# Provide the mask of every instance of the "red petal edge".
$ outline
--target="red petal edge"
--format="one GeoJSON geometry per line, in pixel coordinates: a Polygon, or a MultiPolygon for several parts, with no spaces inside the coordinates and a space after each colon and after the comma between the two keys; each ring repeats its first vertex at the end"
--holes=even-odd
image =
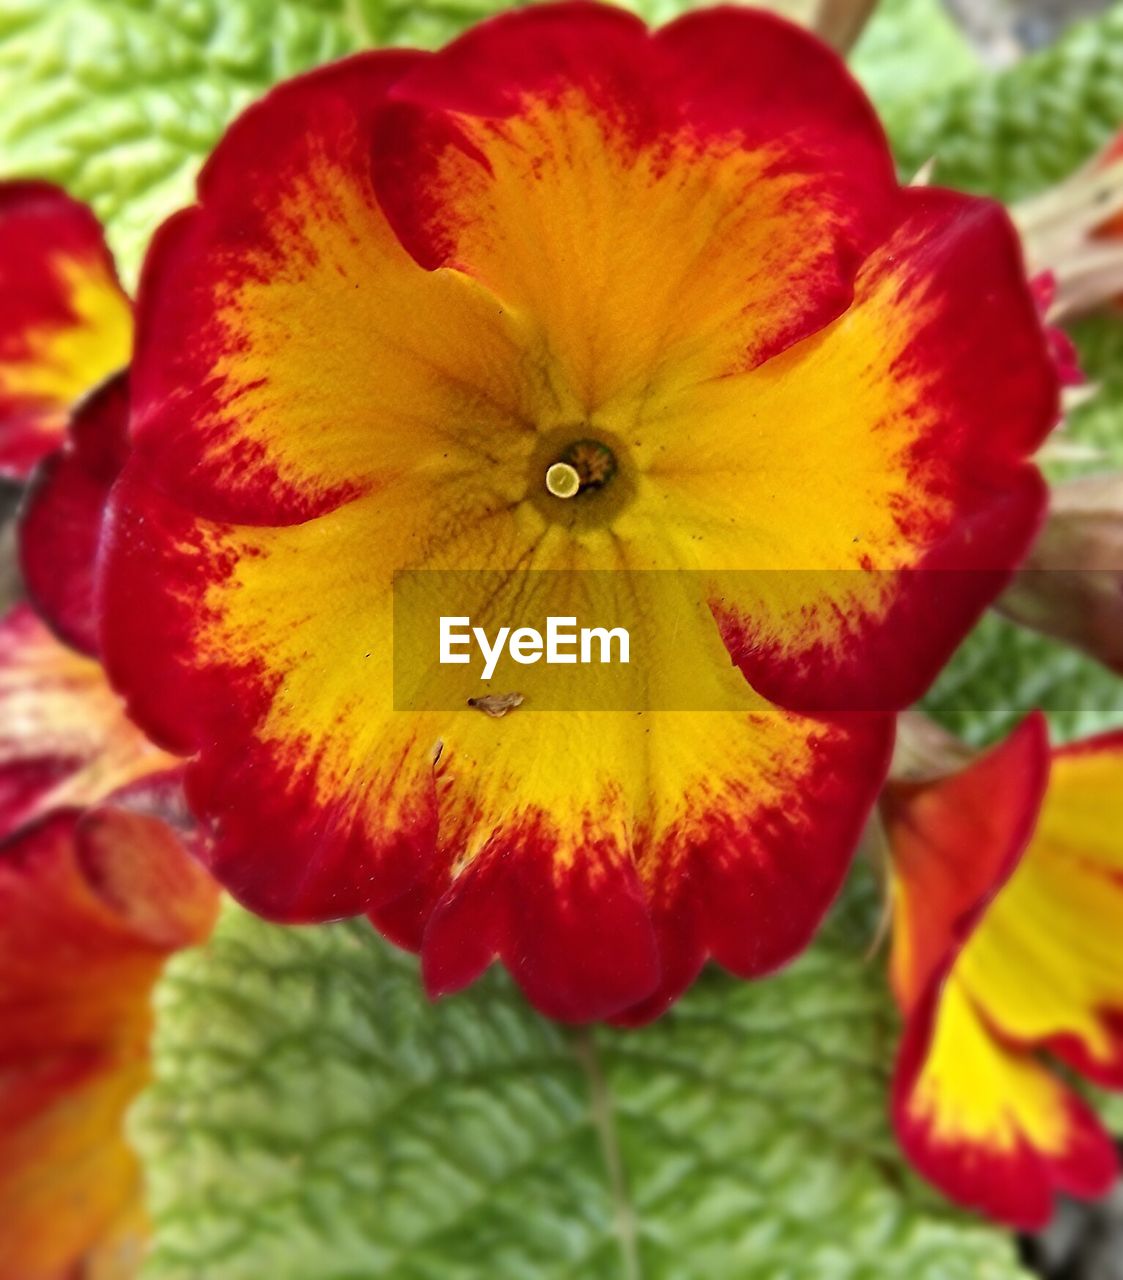
{"type": "Polygon", "coordinates": [[[91,656],[98,652],[94,576],[104,511],[112,484],[126,460],[129,404],[127,373],[110,379],[78,405],[71,419],[70,435],[63,447],[41,463],[34,473],[21,510],[19,526],[19,554],[26,590],[38,613],[64,642],[91,656]]]}
{"type": "Polygon", "coordinates": [[[881,805],[895,876],[901,887],[895,907],[892,975],[895,995],[906,1013],[918,1002],[937,973],[947,971],[991,901],[1013,873],[1033,833],[1048,784],[1050,752],[1048,726],[1043,713],[1033,712],[1006,738],[958,772],[927,782],[890,781],[882,792],[881,805]],[[897,953],[906,930],[913,959],[905,974],[897,953]]]}

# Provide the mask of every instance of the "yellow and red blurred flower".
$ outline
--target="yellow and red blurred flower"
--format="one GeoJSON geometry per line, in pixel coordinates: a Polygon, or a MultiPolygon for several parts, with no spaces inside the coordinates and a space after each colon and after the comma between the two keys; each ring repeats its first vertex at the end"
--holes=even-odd
{"type": "Polygon", "coordinates": [[[1104,1086],[1123,1089],[1123,842],[1123,734],[1116,732],[1050,752],[1043,717],[1033,716],[999,746],[956,772],[924,780],[893,782],[881,802],[891,855],[894,933],[890,976],[906,1022],[894,1082],[893,1118],[903,1147],[918,1169],[955,1201],[1021,1228],[1042,1227],[1051,1217],[1055,1192],[1094,1197],[1107,1191],[1118,1171],[1115,1147],[1096,1116],[1051,1060],[1104,1086]]]}
{"type": "Polygon", "coordinates": [[[148,1079],[152,989],[170,953],[206,938],[218,907],[217,887],[190,850],[195,840],[181,795],[182,762],[152,745],[127,717],[96,656],[92,579],[101,509],[126,447],[127,388],[121,375],[84,394],[128,360],[132,321],[95,221],[83,207],[44,184],[8,184],[0,193],[0,464],[19,475],[41,458],[23,515],[21,552],[30,593],[50,626],[27,604],[18,605],[0,623],[0,1280],[69,1280],[77,1275],[118,1279],[139,1274],[147,1231],[139,1163],[125,1137],[125,1113],[148,1079]]]}
{"type": "Polygon", "coordinates": [[[126,1111],[148,1078],[152,988],[172,951],[204,941],[217,913],[218,888],[191,851],[195,841],[181,796],[182,762],[153,746],[128,719],[98,660],[64,646],[27,605],[17,605],[0,624],[0,1224],[0,1280],[69,1280],[73,1275],[123,1277],[138,1274],[146,1233],[140,1169],[123,1130],[126,1111]]]}
{"type": "Polygon", "coordinates": [[[558,1017],[643,1019],[665,1008],[710,956],[740,975],[763,973],[803,946],[838,888],[886,766],[891,713],[917,696],[1023,554],[1042,514],[1042,481],[1027,460],[1058,417],[1058,386],[1011,224],[997,204],[936,190],[901,189],[874,113],[835,55],[804,32],[761,12],[729,9],[691,15],[655,33],[617,9],[569,3],[500,16],[435,55],[390,52],[360,56],[283,85],[235,123],[200,176],[197,204],[160,231],[141,280],[129,459],[113,494],[101,565],[100,628],[108,665],[139,723],[166,747],[190,757],[189,797],[211,836],[210,866],[235,896],[272,918],[309,920],[367,911],[387,934],[420,952],[431,991],[452,991],[500,958],[541,1008],[558,1017]],[[535,712],[533,696],[511,714],[394,712],[390,663],[394,572],[413,567],[490,571],[517,593],[523,570],[567,570],[564,614],[586,612],[580,570],[757,570],[738,595],[650,622],[661,664],[691,665],[721,690],[727,713],[535,712]],[[591,440],[613,454],[612,479],[565,502],[546,490],[544,474],[573,444],[591,440]]]}
{"type": "Polygon", "coordinates": [[[182,771],[182,762],[152,745],[126,715],[99,662],[62,644],[28,605],[17,605],[0,623],[0,841],[60,808],[82,808],[123,794],[148,792],[164,794],[182,771]]]}
{"type": "Polygon", "coordinates": [[[203,941],[213,925],[217,904],[215,884],[165,823],[156,818],[107,806],[86,812],[62,808],[0,846],[0,1224],[0,1279],[5,1280],[66,1280],[80,1274],[123,1278],[138,1274],[146,1235],[141,1169],[123,1131],[126,1111],[149,1077],[149,1043],[152,1027],[151,990],[171,952],[203,941]]]}
{"type": "Polygon", "coordinates": [[[23,479],[38,461],[62,443],[71,407],[102,379],[126,366],[132,354],[132,308],[120,285],[99,223],[88,209],[51,184],[29,181],[0,183],[0,475],[23,479]]]}

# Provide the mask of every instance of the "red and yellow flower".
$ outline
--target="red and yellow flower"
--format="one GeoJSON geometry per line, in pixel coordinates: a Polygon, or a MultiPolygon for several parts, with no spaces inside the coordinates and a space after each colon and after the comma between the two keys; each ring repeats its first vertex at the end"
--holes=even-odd
{"type": "Polygon", "coordinates": [[[138,1274],[146,1235],[140,1168],[123,1130],[126,1111],[148,1079],[152,989],[170,953],[205,939],[217,913],[217,887],[196,859],[181,792],[182,762],[151,745],[126,716],[98,661],[64,646],[27,605],[19,605],[0,624],[0,1223],[0,1280],[67,1280],[77,1274],[121,1278],[138,1274]]]}
{"type": "Polygon", "coordinates": [[[120,285],[98,221],[86,207],[45,182],[0,183],[0,474],[21,479],[45,456],[62,443],[70,410],[79,399],[104,378],[128,365],[132,343],[132,308],[120,285]]]}
{"type": "MultiPolygon", "coordinates": [[[[78,810],[148,793],[169,800],[179,785],[183,761],[155,747],[127,716],[99,661],[94,609],[94,572],[103,507],[127,451],[128,396],[125,373],[131,349],[131,307],[119,288],[102,232],[92,213],[58,189],[43,183],[0,183],[0,207],[13,222],[13,239],[0,237],[0,273],[18,269],[25,287],[20,297],[3,296],[8,310],[0,314],[0,351],[22,350],[27,383],[44,386],[62,351],[85,353],[68,366],[72,378],[36,437],[37,464],[20,512],[18,553],[29,604],[16,605],[0,622],[0,841],[9,840],[61,809],[78,810]],[[46,322],[32,324],[16,304],[51,297],[61,286],[67,280],[89,305],[57,306],[82,332],[58,332],[58,347],[38,337],[46,322]],[[85,358],[92,352],[106,353],[104,359],[85,358]],[[4,256],[19,253],[10,266],[4,256]]],[[[13,439],[10,420],[0,422],[0,454],[13,439]]]]}
{"type": "Polygon", "coordinates": [[[1123,848],[1118,837],[1123,819],[1123,735],[1117,732],[1049,752],[1044,720],[1036,715],[992,751],[951,775],[890,785],[882,805],[891,853],[894,930],[891,981],[906,1022],[894,1083],[894,1120],[904,1149],[920,1171],[954,1200],[1021,1228],[1041,1227],[1051,1218],[1055,1192],[1094,1197],[1107,1191],[1118,1171],[1114,1145],[1095,1115],[1049,1059],[1104,1086],[1123,1089],[1123,848]]]}
{"type": "Polygon", "coordinates": [[[543,1011],[568,1019],[653,1017],[691,981],[708,956],[746,977],[780,964],[804,945],[837,890],[886,767],[892,712],[918,695],[1023,554],[1041,515],[1043,485],[1028,459],[1057,418],[1058,387],[1010,221],[997,204],[941,191],[900,188],[874,113],[835,55],[802,31],[763,13],[729,9],[688,16],[655,33],[618,9],[569,4],[534,8],[487,22],[436,55],[389,52],[360,56],[283,85],[234,124],[201,174],[197,202],[160,231],[142,275],[129,459],[113,493],[100,572],[101,639],[112,676],[140,724],[166,748],[190,758],[188,796],[211,836],[210,866],[237,898],[274,919],[312,920],[366,911],[389,936],[420,951],[431,991],[455,990],[499,957],[543,1011]],[[497,617],[531,570],[562,570],[558,613],[588,613],[581,570],[753,571],[733,596],[714,590],[650,621],[651,680],[687,667],[720,696],[724,712],[535,712],[533,699],[499,719],[471,710],[395,712],[390,671],[394,573],[429,568],[490,572],[497,617]],[[574,444],[589,440],[613,455],[610,481],[564,501],[547,490],[544,475],[574,444]]]}
{"type": "Polygon", "coordinates": [[[127,717],[97,660],[64,646],[27,605],[18,605],[0,624],[0,1223],[0,1280],[67,1280],[77,1274],[124,1278],[138,1273],[146,1236],[140,1168],[124,1132],[125,1113],[148,1079],[152,989],[170,953],[205,940],[217,911],[217,887],[190,850],[194,843],[181,794],[182,762],[151,745],[127,717]]]}
{"type": "Polygon", "coordinates": [[[0,1276],[5,1280],[62,1280],[80,1274],[124,1278],[138,1273],[146,1233],[140,1165],[124,1134],[124,1114],[148,1078],[152,988],[171,952],[204,940],[213,924],[217,903],[215,886],[165,822],[110,806],[85,813],[63,808],[0,848],[0,1222],[0,1276]]]}
{"type": "Polygon", "coordinates": [[[152,989],[169,955],[208,936],[217,910],[217,886],[188,849],[195,843],[182,799],[182,761],[154,746],[128,719],[96,656],[92,576],[101,508],[123,457],[127,409],[124,380],[118,377],[84,393],[128,359],[132,321],[96,223],[84,208],[43,183],[0,186],[0,438],[0,459],[17,475],[51,449],[39,466],[22,517],[22,556],[28,590],[48,623],[24,603],[0,620],[0,1224],[0,1280],[67,1280],[78,1275],[122,1279],[139,1273],[147,1234],[140,1164],[125,1136],[125,1113],[148,1079],[152,989]],[[3,399],[15,387],[23,398],[3,399]]]}

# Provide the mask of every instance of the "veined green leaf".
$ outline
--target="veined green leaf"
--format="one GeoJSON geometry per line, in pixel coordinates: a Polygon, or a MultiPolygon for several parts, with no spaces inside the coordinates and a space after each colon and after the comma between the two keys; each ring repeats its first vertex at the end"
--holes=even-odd
{"type": "Polygon", "coordinates": [[[869,895],[859,892],[838,912],[818,945],[780,977],[750,985],[711,975],[660,1024],[635,1032],[563,1029],[536,1016],[498,973],[463,995],[432,1006],[421,993],[415,961],[381,942],[364,923],[282,930],[230,908],[209,948],[178,957],[159,992],[157,1083],[144,1100],[135,1130],[147,1162],[158,1239],[147,1276],[160,1280],[574,1280],[1007,1280],[1020,1274],[1009,1238],[962,1218],[911,1178],[894,1146],[886,1118],[886,1087],[896,1033],[880,964],[863,960],[871,929],[869,895]]]}

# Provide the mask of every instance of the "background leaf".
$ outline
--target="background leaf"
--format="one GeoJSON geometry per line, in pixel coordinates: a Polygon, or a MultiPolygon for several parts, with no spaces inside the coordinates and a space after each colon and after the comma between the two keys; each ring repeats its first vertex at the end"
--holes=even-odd
{"type": "Polygon", "coordinates": [[[0,7],[0,170],[54,179],[91,203],[106,222],[126,277],[132,282],[146,241],[162,218],[191,199],[194,174],[226,122],[276,80],[353,50],[366,35],[344,0],[112,0],[4,0],[0,7]]]}
{"type": "MultiPolygon", "coordinates": [[[[942,0],[881,0],[853,52],[849,63],[873,100],[891,137],[907,132],[915,113],[951,87],[976,80],[980,72],[979,59],[952,20],[942,0]]],[[[917,162],[907,176],[919,168],[917,162]]]]}
{"type": "Polygon", "coordinates": [[[230,908],[210,948],[178,957],[160,992],[158,1082],[143,1103],[136,1130],[150,1166],[150,1196],[161,1231],[148,1274],[161,1280],[312,1280],[564,1280],[1000,1280],[1017,1275],[1012,1243],[998,1232],[967,1224],[907,1175],[884,1123],[885,1089],[895,1031],[880,967],[861,958],[870,936],[870,894],[863,883],[812,951],[775,980],[747,985],[711,975],[669,1017],[644,1031],[577,1033],[537,1018],[498,973],[464,995],[432,1007],[420,992],[415,962],[384,944],[362,922],[309,929],[277,929],[230,908]]]}

